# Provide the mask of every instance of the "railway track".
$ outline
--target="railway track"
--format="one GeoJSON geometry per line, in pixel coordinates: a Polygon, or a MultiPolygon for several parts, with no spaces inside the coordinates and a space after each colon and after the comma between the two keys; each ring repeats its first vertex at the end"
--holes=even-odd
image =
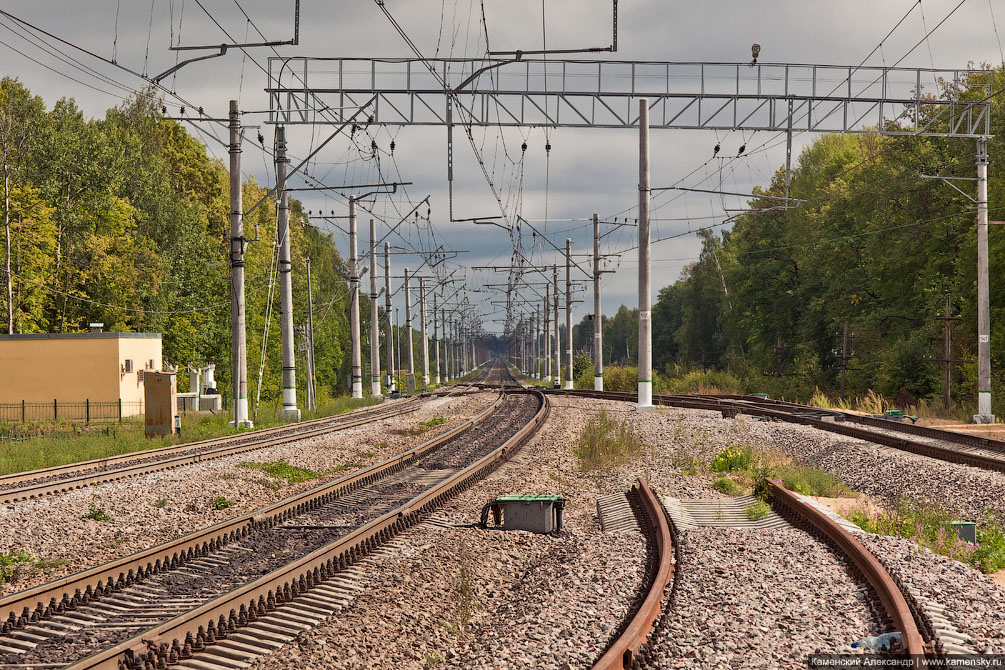
{"type": "MultiPolygon", "coordinates": [[[[1005,441],[998,440],[929,427],[908,424],[835,410],[828,410],[790,403],[740,395],[704,396],[653,395],[653,403],[658,405],[723,412],[723,417],[744,414],[760,418],[800,424],[928,457],[990,470],[1005,472],[1005,441]]],[[[580,390],[546,390],[544,393],[630,402],[636,400],[637,395],[633,393],[580,390]]]]}
{"type": "Polygon", "coordinates": [[[85,487],[176,468],[204,461],[217,459],[358,426],[411,412],[419,408],[423,395],[407,399],[353,411],[346,414],[201,441],[124,454],[26,472],[0,476],[0,505],[47,496],[85,487]]]}
{"type": "Polygon", "coordinates": [[[501,393],[493,406],[454,429],[397,456],[258,511],[134,555],[0,600],[0,658],[5,663],[40,664],[73,662],[72,668],[156,668],[172,662],[188,668],[245,667],[245,661],[279,646],[301,630],[321,620],[346,599],[344,589],[331,582],[352,578],[353,564],[404,529],[419,521],[441,502],[466,487],[512,454],[547,417],[548,402],[540,392],[501,393]]]}
{"type": "MultiPolygon", "coordinates": [[[[672,517],[682,518],[680,509],[673,515],[669,514],[652,493],[645,481],[640,479],[633,492],[637,499],[651,547],[647,591],[640,606],[625,623],[606,651],[594,665],[594,670],[661,667],[667,662],[667,637],[674,634],[668,623],[673,614],[679,582],[679,574],[674,567],[682,565],[680,534],[672,517]]],[[[933,644],[927,643],[919,629],[917,621],[923,621],[917,604],[910,595],[906,595],[876,557],[870,552],[843,526],[830,515],[800,496],[767,479],[765,483],[770,491],[774,509],[792,525],[805,528],[826,543],[855,569],[867,582],[881,605],[883,618],[892,630],[901,632],[903,653],[919,659],[933,652],[933,644]]],[[[768,522],[768,528],[785,524],[780,520],[776,523],[768,522]]],[[[729,525],[727,521],[710,525],[729,525]]],[[[725,573],[718,579],[730,579],[725,573]]]]}

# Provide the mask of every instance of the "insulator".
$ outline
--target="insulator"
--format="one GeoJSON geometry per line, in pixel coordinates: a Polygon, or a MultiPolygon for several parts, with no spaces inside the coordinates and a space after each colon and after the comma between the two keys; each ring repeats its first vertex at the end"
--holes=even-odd
{"type": "Polygon", "coordinates": [[[198,109],[199,116],[200,115],[204,115],[204,109],[201,105],[198,109]]]}
{"type": "Polygon", "coordinates": [[[745,150],[746,146],[744,143],[739,149],[738,155],[742,154],[745,150]]]}
{"type": "Polygon", "coordinates": [[[551,148],[552,148],[550,142],[548,142],[545,147],[546,151],[546,152],[550,152],[551,148]]]}
{"type": "Polygon", "coordinates": [[[393,139],[390,143],[390,149],[391,153],[393,153],[395,149],[396,145],[395,141],[393,139]]]}
{"type": "Polygon", "coordinates": [[[371,140],[371,150],[375,152],[376,152],[377,148],[377,144],[376,144],[375,140],[371,140]]]}
{"type": "Polygon", "coordinates": [[[264,145],[264,137],[259,131],[257,138],[259,142],[259,143],[264,145]]]}
{"type": "Polygon", "coordinates": [[[161,110],[163,115],[165,115],[167,114],[167,110],[166,106],[162,106],[161,110]]]}
{"type": "Polygon", "coordinates": [[[714,155],[719,153],[720,149],[721,149],[720,144],[716,144],[714,148],[714,155]]]}
{"type": "Polygon", "coordinates": [[[185,107],[183,106],[181,107],[180,108],[180,114],[183,115],[185,114],[185,107]]]}
{"type": "Polygon", "coordinates": [[[523,142],[521,147],[522,151],[522,152],[526,152],[528,146],[526,142],[523,142]]]}

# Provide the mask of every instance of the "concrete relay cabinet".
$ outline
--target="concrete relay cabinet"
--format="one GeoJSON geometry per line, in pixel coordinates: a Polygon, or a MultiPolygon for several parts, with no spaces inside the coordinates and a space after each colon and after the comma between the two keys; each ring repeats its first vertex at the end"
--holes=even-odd
{"type": "Polygon", "coordinates": [[[561,531],[564,506],[567,500],[558,495],[545,495],[523,494],[502,496],[485,505],[482,516],[482,528],[487,526],[488,511],[491,511],[496,525],[502,524],[505,530],[523,530],[544,534],[561,531]]]}

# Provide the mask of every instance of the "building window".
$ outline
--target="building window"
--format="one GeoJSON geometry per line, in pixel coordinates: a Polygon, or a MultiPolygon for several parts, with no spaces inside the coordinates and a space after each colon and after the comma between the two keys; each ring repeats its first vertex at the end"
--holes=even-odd
{"type": "Polygon", "coordinates": [[[134,368],[134,361],[131,359],[127,359],[124,361],[123,370],[126,374],[127,373],[133,372],[134,368]]]}

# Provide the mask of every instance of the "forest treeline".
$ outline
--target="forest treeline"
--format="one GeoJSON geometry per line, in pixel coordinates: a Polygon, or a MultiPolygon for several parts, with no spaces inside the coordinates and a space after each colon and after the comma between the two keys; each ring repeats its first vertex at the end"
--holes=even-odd
{"type": "MultiPolygon", "coordinates": [[[[90,322],[103,322],[107,331],[162,332],[164,358],[183,370],[189,363],[215,362],[221,389],[230,387],[229,184],[226,167],[176,121],[163,119],[159,100],[143,93],[108,111],[103,119],[87,119],[72,99],[61,99],[50,109],[16,79],[0,80],[0,166],[3,172],[4,258],[10,250],[10,302],[6,275],[0,296],[2,332],[84,332],[90,322]]],[[[317,377],[321,391],[331,395],[345,388],[348,372],[348,295],[346,267],[330,235],[311,226],[299,202],[290,201],[295,323],[304,323],[307,308],[306,257],[311,259],[317,377]]],[[[247,330],[249,386],[253,398],[256,391],[268,305],[270,275],[274,270],[275,207],[266,205],[244,218],[245,237],[258,239],[248,245],[246,259],[247,330]]],[[[281,374],[278,296],[274,296],[262,386],[263,399],[276,397],[281,374]]],[[[246,211],[268,192],[250,175],[244,181],[243,198],[246,211]]],[[[180,375],[180,386],[187,384],[187,375],[180,375]]]]}
{"type": "MultiPolygon", "coordinates": [[[[942,180],[922,178],[922,173],[973,179],[976,175],[976,140],[847,134],[818,136],[800,155],[791,176],[791,197],[806,201],[794,208],[778,209],[778,201],[754,197],[748,204],[753,211],[737,218],[728,229],[712,227],[698,231],[702,244],[699,260],[687,266],[676,281],[654,274],[654,284],[661,287],[652,311],[654,368],[670,379],[697,368],[729,370],[747,391],[764,391],[790,398],[807,399],[817,388],[834,394],[839,386],[843,325],[849,323],[848,394],[861,396],[871,389],[904,404],[918,398],[941,396],[945,296],[949,292],[954,316],[951,357],[965,362],[953,365],[953,391],[958,399],[976,399],[977,304],[976,205],[942,180]]],[[[1005,285],[1000,278],[1005,269],[1005,230],[990,226],[992,390],[999,396],[1005,389],[1005,285]]],[[[992,110],[989,180],[990,220],[1005,220],[1005,171],[998,168],[1005,153],[1005,117],[997,100],[992,110]]],[[[636,314],[623,306],[612,318],[605,318],[604,352],[607,360],[634,366],[637,356],[636,314]]],[[[593,324],[586,319],[574,328],[574,347],[589,352],[593,324]]],[[[985,96],[985,81],[976,79],[954,94],[971,101],[985,96]]],[[[785,196],[784,171],[779,171],[762,195],[785,196]]],[[[976,198],[975,181],[953,181],[966,194],[976,198]]],[[[1003,90],[1005,72],[996,69],[993,91],[1003,90]]],[[[948,119],[932,117],[930,128],[946,130],[948,119]]]]}

